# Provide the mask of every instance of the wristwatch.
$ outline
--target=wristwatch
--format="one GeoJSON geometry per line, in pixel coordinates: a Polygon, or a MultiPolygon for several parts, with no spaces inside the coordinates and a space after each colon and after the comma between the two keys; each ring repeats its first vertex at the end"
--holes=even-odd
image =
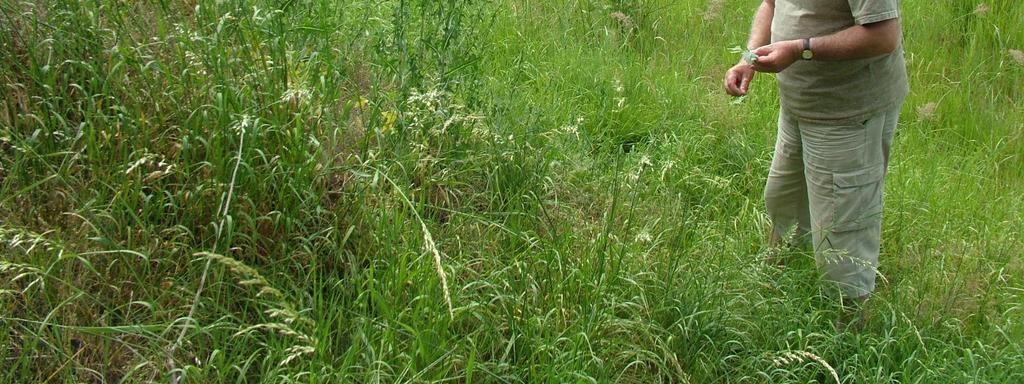
{"type": "Polygon", "coordinates": [[[803,49],[801,53],[801,58],[804,60],[811,60],[813,57],[813,52],[811,49],[810,40],[812,39],[808,38],[805,38],[803,42],[803,49]]]}

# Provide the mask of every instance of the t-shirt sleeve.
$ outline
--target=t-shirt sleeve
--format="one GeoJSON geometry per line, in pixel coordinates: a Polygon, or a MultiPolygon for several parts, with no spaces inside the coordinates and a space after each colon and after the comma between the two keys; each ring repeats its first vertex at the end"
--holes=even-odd
{"type": "Polygon", "coordinates": [[[898,0],[848,0],[852,14],[857,24],[862,25],[898,18],[899,16],[899,4],[898,0]]]}

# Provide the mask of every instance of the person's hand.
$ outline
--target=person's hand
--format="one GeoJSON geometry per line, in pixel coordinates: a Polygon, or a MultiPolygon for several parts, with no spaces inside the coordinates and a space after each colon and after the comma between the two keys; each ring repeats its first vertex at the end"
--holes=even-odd
{"type": "Polygon", "coordinates": [[[727,93],[732,96],[742,96],[747,94],[752,79],[756,73],[753,66],[749,64],[745,61],[741,61],[727,71],[724,82],[724,86],[727,93]]]}
{"type": "Polygon", "coordinates": [[[753,64],[753,68],[757,71],[775,73],[781,72],[787,68],[799,59],[802,51],[802,43],[798,40],[791,40],[787,41],[782,41],[757,48],[752,52],[758,56],[757,60],[753,64]]]}

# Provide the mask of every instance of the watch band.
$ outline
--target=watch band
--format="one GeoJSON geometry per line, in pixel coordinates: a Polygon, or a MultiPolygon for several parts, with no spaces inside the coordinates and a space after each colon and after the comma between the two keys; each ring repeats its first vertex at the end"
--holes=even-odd
{"type": "Polygon", "coordinates": [[[811,60],[813,57],[813,52],[811,49],[811,38],[809,37],[803,39],[803,49],[801,53],[801,58],[804,60],[811,60]]]}

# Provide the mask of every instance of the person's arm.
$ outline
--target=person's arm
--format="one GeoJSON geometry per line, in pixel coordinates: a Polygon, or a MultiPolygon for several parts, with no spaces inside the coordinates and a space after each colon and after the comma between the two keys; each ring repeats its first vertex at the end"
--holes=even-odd
{"type": "Polygon", "coordinates": [[[753,20],[750,34],[747,45],[747,50],[752,50],[769,44],[771,37],[771,27],[774,16],[775,0],[764,0],[758,9],[753,20]]]}
{"type": "MultiPolygon", "coordinates": [[[[774,17],[775,0],[764,0],[758,9],[753,20],[750,35],[747,44],[748,51],[756,48],[764,46],[770,43],[772,21],[774,17]]],[[[725,82],[724,86],[727,93],[733,96],[741,96],[747,93],[751,82],[755,73],[754,67],[741,58],[739,63],[728,70],[725,78],[725,82]]]]}
{"type": "MultiPolygon", "coordinates": [[[[814,54],[813,60],[823,60],[830,61],[864,59],[891,53],[898,47],[900,36],[900,20],[895,18],[878,22],[861,25],[855,25],[827,36],[811,37],[811,48],[814,54]]],[[[780,72],[788,67],[800,58],[804,43],[802,39],[777,42],[752,50],[759,57],[754,64],[754,69],[761,72],[780,72]]]]}

